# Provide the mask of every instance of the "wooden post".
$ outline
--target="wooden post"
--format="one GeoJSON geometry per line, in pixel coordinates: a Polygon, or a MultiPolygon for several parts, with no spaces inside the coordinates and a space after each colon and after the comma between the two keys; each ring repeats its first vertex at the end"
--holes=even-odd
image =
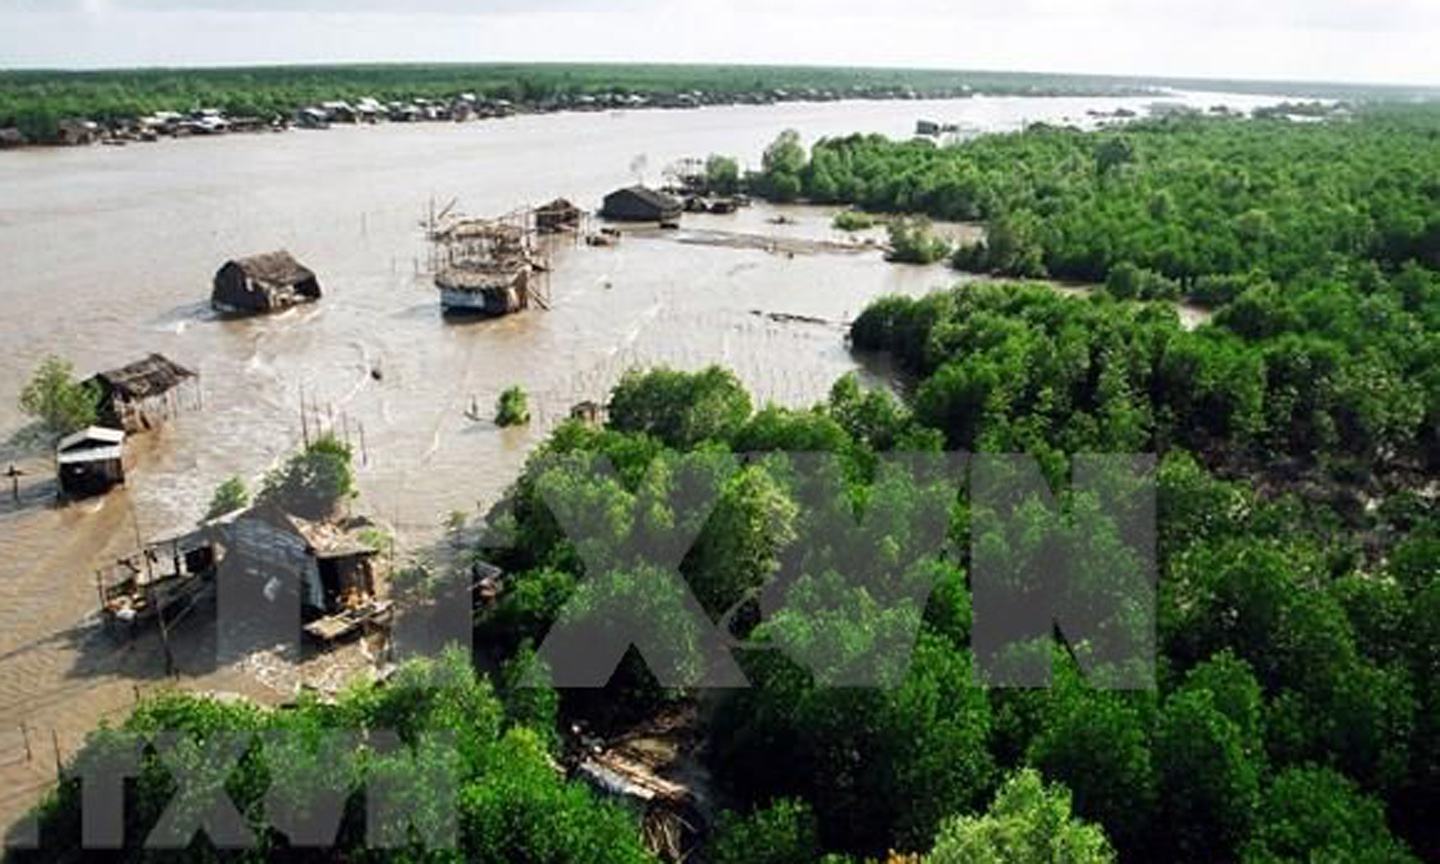
{"type": "Polygon", "coordinates": [[[15,503],[19,504],[21,500],[19,490],[19,478],[25,474],[12,463],[8,468],[5,476],[9,477],[12,482],[12,497],[15,503]]]}
{"type": "Polygon", "coordinates": [[[302,437],[307,450],[310,442],[308,422],[303,386],[300,393],[300,416],[302,423],[302,437]]]}
{"type": "Polygon", "coordinates": [[[150,587],[151,603],[154,604],[162,640],[162,648],[166,663],[166,676],[171,677],[177,677],[176,666],[169,639],[169,629],[165,617],[164,606],[158,602],[158,593],[153,585],[150,587]]]}
{"type": "Polygon", "coordinates": [[[26,755],[26,759],[27,763],[33,761],[33,753],[28,730],[28,725],[23,721],[19,724],[21,729],[26,755]]]}
{"type": "Polygon", "coordinates": [[[366,443],[366,438],[363,423],[359,424],[359,435],[362,454],[362,465],[368,468],[368,451],[366,443]]]}
{"type": "Polygon", "coordinates": [[[57,782],[63,782],[63,764],[58,737],[56,730],[52,727],[51,731],[52,737],[52,744],[54,755],[57,782]]]}
{"type": "MultiPolygon", "coordinates": [[[[97,594],[102,615],[105,611],[107,600],[105,593],[103,571],[98,569],[95,572],[97,594]]],[[[110,622],[110,617],[106,616],[107,630],[110,622]]]]}

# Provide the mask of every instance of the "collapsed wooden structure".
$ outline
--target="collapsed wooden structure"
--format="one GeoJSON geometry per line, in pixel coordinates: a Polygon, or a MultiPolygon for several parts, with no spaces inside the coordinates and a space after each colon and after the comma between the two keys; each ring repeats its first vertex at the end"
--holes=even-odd
{"type": "Polygon", "coordinates": [[[157,353],[129,365],[96,374],[85,383],[96,387],[100,395],[98,414],[101,424],[133,433],[147,430],[179,411],[182,386],[189,384],[198,385],[198,374],[157,353]]]}
{"type": "Polygon", "coordinates": [[[203,529],[145,545],[139,552],[118,560],[112,567],[97,572],[96,577],[102,615],[107,625],[124,624],[133,630],[156,623],[166,628],[190,611],[207,588],[212,585],[223,553],[220,539],[212,529],[203,529]]]}
{"type": "Polygon", "coordinates": [[[685,860],[702,832],[703,821],[699,816],[694,797],[688,786],[661,777],[649,764],[618,752],[606,751],[583,758],[576,766],[576,774],[598,792],[620,800],[639,812],[645,846],[663,860],[677,862],[685,860]]]}
{"type": "Polygon", "coordinates": [[[213,282],[212,305],[219,312],[235,315],[251,315],[268,313],[319,300],[323,294],[315,273],[298,262],[287,250],[279,251],[228,261],[217,272],[213,282]]]}
{"type": "Polygon", "coordinates": [[[604,741],[587,736],[581,726],[572,727],[572,749],[567,757],[572,773],[599,793],[613,798],[639,813],[645,845],[661,860],[675,862],[689,860],[714,820],[714,806],[706,790],[708,783],[704,770],[696,770],[693,755],[702,737],[694,704],[667,710],[619,737],[604,741]]]}

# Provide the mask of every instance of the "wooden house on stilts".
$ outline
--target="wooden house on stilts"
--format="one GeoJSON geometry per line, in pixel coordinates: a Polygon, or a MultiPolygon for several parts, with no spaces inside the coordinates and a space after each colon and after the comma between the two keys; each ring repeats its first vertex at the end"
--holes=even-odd
{"type": "Polygon", "coordinates": [[[538,248],[535,211],[520,211],[498,219],[478,219],[459,217],[431,219],[428,235],[432,245],[431,265],[443,312],[448,315],[501,316],[529,309],[533,305],[548,309],[548,292],[545,276],[549,267],[538,248]]]}
{"type": "Polygon", "coordinates": [[[182,404],[183,388],[191,384],[195,389],[191,395],[198,401],[198,376],[194,372],[179,365],[160,354],[153,354],[145,359],[119,368],[96,374],[88,381],[100,392],[99,419],[103,425],[131,432],[140,432],[151,428],[178,411],[182,404]]]}

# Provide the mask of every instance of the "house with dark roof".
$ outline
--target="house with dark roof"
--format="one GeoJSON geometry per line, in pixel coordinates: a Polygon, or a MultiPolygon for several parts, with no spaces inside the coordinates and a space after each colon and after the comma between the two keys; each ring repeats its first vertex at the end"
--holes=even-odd
{"type": "Polygon", "coordinates": [[[299,263],[287,250],[273,252],[229,261],[222,266],[213,280],[212,305],[219,311],[230,314],[262,314],[321,299],[321,289],[314,272],[299,263]]]}
{"type": "Polygon", "coordinates": [[[178,390],[188,382],[199,381],[196,373],[177,364],[160,354],[153,354],[143,360],[115,369],[99,373],[86,381],[99,392],[98,417],[105,425],[131,432],[139,432],[150,428],[179,409],[178,390]]]}
{"type": "Polygon", "coordinates": [[[652,222],[669,222],[679,219],[683,211],[683,203],[667,194],[641,185],[635,185],[611,193],[605,197],[601,214],[603,218],[615,221],[652,222]]]}

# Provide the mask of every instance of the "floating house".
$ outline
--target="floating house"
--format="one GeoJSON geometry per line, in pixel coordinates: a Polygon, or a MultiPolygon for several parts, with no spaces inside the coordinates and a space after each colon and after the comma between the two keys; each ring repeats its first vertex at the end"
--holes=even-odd
{"type": "Polygon", "coordinates": [[[579,230],[585,212],[571,202],[562,197],[535,209],[535,219],[537,230],[545,234],[552,234],[579,230]]]}
{"type": "Polygon", "coordinates": [[[123,444],[126,433],[119,429],[92,426],[64,438],[57,447],[57,476],[61,492],[65,496],[78,499],[103,495],[116,486],[124,484],[123,444]]]}
{"type": "Polygon", "coordinates": [[[131,432],[140,432],[151,428],[179,409],[179,390],[184,384],[199,381],[196,374],[159,354],[153,354],[145,359],[117,369],[99,373],[87,381],[100,392],[99,417],[105,425],[131,432]]]}
{"type": "Polygon", "coordinates": [[[288,251],[279,251],[229,261],[222,266],[214,278],[212,304],[218,311],[229,314],[263,314],[318,300],[323,295],[315,273],[298,262],[288,251]]]}
{"type": "Polygon", "coordinates": [[[650,222],[672,222],[679,219],[684,209],[683,203],[670,195],[641,185],[637,185],[615,191],[605,197],[601,214],[604,218],[615,221],[650,222]]]}

